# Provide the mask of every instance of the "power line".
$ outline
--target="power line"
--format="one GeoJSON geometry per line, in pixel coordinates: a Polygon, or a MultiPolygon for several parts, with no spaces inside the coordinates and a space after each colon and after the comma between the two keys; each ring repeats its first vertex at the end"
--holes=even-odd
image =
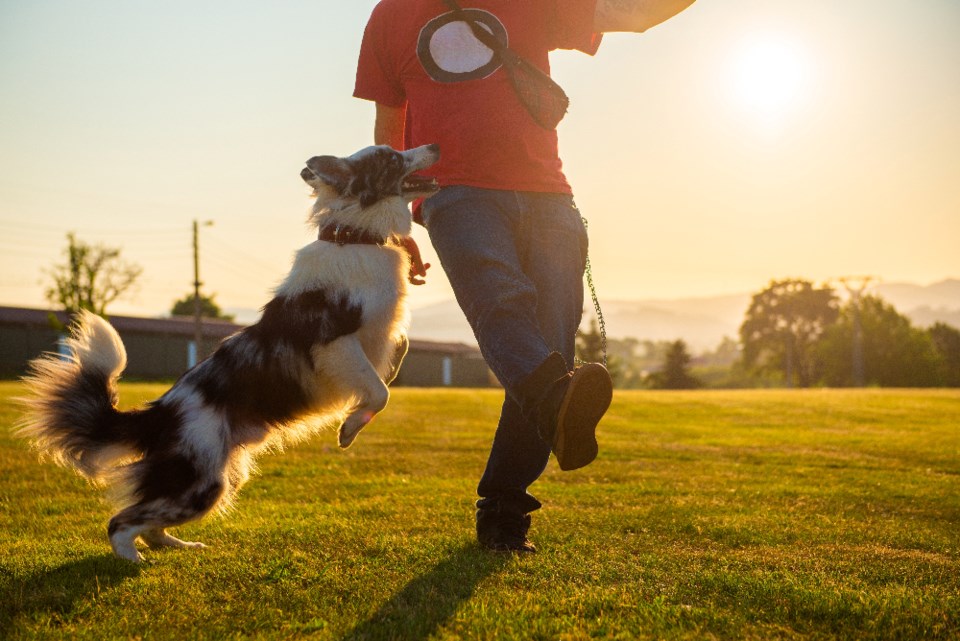
{"type": "Polygon", "coordinates": [[[20,220],[0,219],[0,228],[6,227],[31,232],[37,232],[54,233],[65,236],[69,231],[75,231],[77,235],[86,234],[113,235],[152,235],[156,234],[171,235],[182,235],[182,229],[171,227],[139,227],[113,226],[108,228],[94,227],[82,227],[75,225],[51,225],[26,222],[20,220]]]}
{"type": "Polygon", "coordinates": [[[271,265],[265,262],[260,258],[250,253],[235,247],[219,238],[213,237],[212,239],[214,246],[218,245],[229,252],[231,256],[237,256],[245,259],[246,263],[251,263],[263,269],[272,271],[277,269],[277,265],[271,265]]]}

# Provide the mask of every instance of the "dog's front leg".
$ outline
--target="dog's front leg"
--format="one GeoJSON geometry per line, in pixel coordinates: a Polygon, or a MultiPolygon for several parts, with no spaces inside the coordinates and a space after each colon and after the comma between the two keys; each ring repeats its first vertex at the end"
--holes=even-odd
{"type": "Polygon", "coordinates": [[[335,341],[328,346],[328,356],[333,356],[340,365],[341,384],[352,396],[355,400],[349,414],[340,428],[338,438],[340,448],[346,448],[350,446],[358,434],[387,404],[389,397],[389,390],[366,355],[359,340],[350,335],[335,341]]]}
{"type": "Polygon", "coordinates": [[[388,386],[394,381],[399,372],[400,368],[409,348],[409,341],[406,335],[402,334],[396,338],[396,347],[391,359],[389,372],[383,380],[388,386]]]}
{"type": "Polygon", "coordinates": [[[356,391],[357,403],[340,428],[338,436],[339,446],[344,449],[350,446],[362,429],[381,411],[385,408],[389,397],[389,392],[387,386],[379,377],[371,365],[365,373],[364,388],[358,387],[356,391]]]}

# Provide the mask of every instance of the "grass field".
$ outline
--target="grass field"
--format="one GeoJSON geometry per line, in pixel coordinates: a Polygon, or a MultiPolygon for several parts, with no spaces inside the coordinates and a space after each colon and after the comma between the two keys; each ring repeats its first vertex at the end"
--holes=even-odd
{"type": "MultiPolygon", "coordinates": [[[[0,639],[41,638],[223,639],[228,638],[409,639],[960,639],[960,391],[868,391],[618,392],[602,427],[600,458],[585,470],[564,474],[553,464],[533,489],[546,507],[535,515],[531,535],[541,550],[536,556],[515,557],[484,552],[474,545],[472,501],[500,404],[496,391],[396,390],[388,408],[345,453],[338,450],[333,432],[261,461],[261,472],[243,491],[234,514],[178,528],[181,537],[209,544],[204,551],[147,552],[149,563],[137,566],[112,558],[105,534],[109,510],[93,490],[67,470],[43,464],[5,429],[15,422],[17,383],[0,386],[0,639]]],[[[121,389],[126,406],[156,396],[162,387],[128,384],[121,389]]]]}

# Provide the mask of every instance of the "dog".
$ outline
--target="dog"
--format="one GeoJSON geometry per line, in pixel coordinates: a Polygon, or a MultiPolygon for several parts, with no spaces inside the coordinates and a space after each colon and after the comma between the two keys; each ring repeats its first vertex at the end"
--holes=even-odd
{"type": "Polygon", "coordinates": [[[411,233],[410,201],[432,195],[438,188],[435,180],[417,175],[439,160],[439,148],[430,145],[402,152],[383,146],[368,147],[347,158],[320,156],[309,159],[300,175],[313,190],[314,203],[308,220],[319,229],[318,239],[296,252],[292,268],[263,309],[260,321],[225,339],[213,354],[185,373],[165,394],[138,410],[118,411],[118,379],[126,364],[125,348],[113,326],[90,312],[80,312],[69,339],[70,357],[46,354],[31,362],[26,378],[25,415],[17,430],[45,455],[107,489],[119,509],[108,522],[108,537],[115,555],[137,563],[144,560],[136,545],[138,537],[150,547],[203,548],[203,543],[182,541],[165,530],[195,520],[213,511],[225,511],[252,472],[257,454],[307,437],[323,427],[339,424],[338,443],[344,449],[388,402],[388,388],[407,350],[405,291],[411,260],[401,243],[411,233]]]}

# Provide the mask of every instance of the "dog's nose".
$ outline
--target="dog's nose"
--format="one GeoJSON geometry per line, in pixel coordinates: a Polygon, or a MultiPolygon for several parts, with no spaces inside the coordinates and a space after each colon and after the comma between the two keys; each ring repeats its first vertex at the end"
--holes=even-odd
{"type": "Polygon", "coordinates": [[[314,180],[316,178],[315,174],[308,168],[306,167],[301,170],[300,174],[303,180],[306,181],[314,180]]]}

